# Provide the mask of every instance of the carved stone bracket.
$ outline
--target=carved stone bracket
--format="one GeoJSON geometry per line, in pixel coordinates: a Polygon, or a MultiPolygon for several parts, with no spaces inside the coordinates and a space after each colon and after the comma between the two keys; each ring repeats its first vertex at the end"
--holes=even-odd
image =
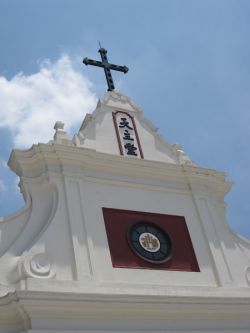
{"type": "Polygon", "coordinates": [[[45,253],[43,253],[36,251],[31,251],[31,252],[24,254],[21,258],[18,264],[19,280],[25,279],[29,277],[47,279],[52,279],[56,274],[55,264],[49,259],[48,258],[45,253]]]}

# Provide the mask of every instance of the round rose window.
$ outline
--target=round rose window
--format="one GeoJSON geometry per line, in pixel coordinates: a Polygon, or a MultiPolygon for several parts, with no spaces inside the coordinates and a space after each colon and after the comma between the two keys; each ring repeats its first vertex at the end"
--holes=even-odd
{"type": "Polygon", "coordinates": [[[171,242],[169,237],[166,233],[156,226],[152,224],[146,222],[142,222],[135,225],[129,230],[128,237],[129,243],[133,251],[141,258],[147,261],[154,263],[162,263],[168,260],[171,256],[171,242]]]}

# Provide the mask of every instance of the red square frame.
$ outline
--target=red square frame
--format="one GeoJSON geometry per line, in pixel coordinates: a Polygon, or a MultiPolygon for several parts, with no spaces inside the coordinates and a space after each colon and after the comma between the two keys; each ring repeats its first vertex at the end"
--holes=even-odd
{"type": "Polygon", "coordinates": [[[175,271],[200,272],[199,266],[196,257],[185,219],[183,216],[179,216],[144,212],[126,210],[109,208],[102,208],[112,263],[113,267],[137,269],[171,270],[175,271]],[[157,226],[167,233],[170,238],[172,246],[172,254],[170,259],[163,263],[151,263],[137,256],[131,248],[128,241],[127,237],[129,229],[134,225],[143,221],[157,226]]]}

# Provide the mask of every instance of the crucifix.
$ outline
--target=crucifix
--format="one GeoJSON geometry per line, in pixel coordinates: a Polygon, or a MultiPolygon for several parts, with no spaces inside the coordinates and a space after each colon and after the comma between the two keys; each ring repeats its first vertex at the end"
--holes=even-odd
{"type": "Polygon", "coordinates": [[[102,61],[98,61],[86,58],[83,59],[83,63],[86,65],[91,65],[99,67],[102,67],[104,70],[108,86],[108,91],[111,91],[115,89],[114,83],[112,78],[111,71],[112,70],[121,71],[119,72],[127,73],[129,69],[125,66],[121,66],[112,64],[109,63],[107,57],[107,50],[101,47],[100,48],[98,52],[100,53],[102,61]]]}

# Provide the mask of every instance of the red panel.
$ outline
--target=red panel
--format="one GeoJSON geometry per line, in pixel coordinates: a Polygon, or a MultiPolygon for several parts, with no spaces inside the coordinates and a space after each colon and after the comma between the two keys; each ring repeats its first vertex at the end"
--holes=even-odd
{"type": "Polygon", "coordinates": [[[132,211],[107,208],[103,208],[103,213],[106,229],[113,267],[128,268],[139,268],[161,270],[190,271],[198,272],[200,271],[184,217],[180,216],[169,215],[132,211]],[[166,262],[159,264],[150,263],[142,259],[135,254],[130,247],[128,242],[127,235],[130,228],[134,225],[142,221],[156,225],[168,234],[171,240],[172,248],[172,254],[171,259],[166,262]]]}

